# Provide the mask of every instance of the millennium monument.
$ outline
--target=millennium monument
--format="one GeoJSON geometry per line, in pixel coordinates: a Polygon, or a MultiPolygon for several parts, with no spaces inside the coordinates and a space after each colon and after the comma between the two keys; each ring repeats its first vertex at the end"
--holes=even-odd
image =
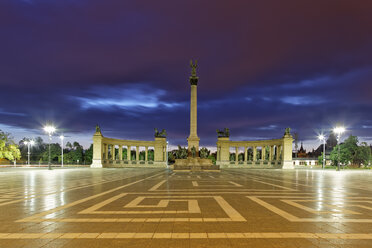
{"type": "Polygon", "coordinates": [[[219,165],[213,165],[212,159],[204,158],[199,158],[199,143],[200,139],[197,134],[197,88],[198,78],[196,74],[197,62],[196,60],[194,64],[192,60],[190,62],[191,71],[191,75],[189,81],[191,86],[190,109],[190,134],[187,139],[188,143],[188,155],[187,159],[176,159],[173,168],[174,170],[191,171],[200,171],[204,170],[213,171],[219,171],[219,165]]]}
{"type": "Polygon", "coordinates": [[[198,78],[196,75],[197,62],[196,60],[194,65],[191,59],[190,64],[190,65],[192,69],[190,79],[191,88],[190,109],[190,134],[188,138],[187,137],[189,155],[192,154],[192,150],[196,150],[196,156],[200,155],[199,154],[199,143],[200,139],[197,134],[197,88],[198,78]]]}
{"type": "MultiPolygon", "coordinates": [[[[196,72],[197,66],[197,61],[190,60],[191,74],[189,81],[191,87],[190,100],[190,133],[187,139],[188,144],[187,153],[187,158],[183,159],[176,159],[174,165],[170,167],[175,170],[192,171],[219,171],[220,168],[271,168],[294,169],[292,158],[292,148],[293,138],[290,132],[290,128],[286,128],[283,138],[267,140],[239,141],[234,141],[230,140],[230,129],[217,130],[218,137],[217,144],[216,164],[213,164],[212,160],[207,158],[201,158],[199,155],[199,143],[200,139],[197,133],[197,85],[199,79],[196,72]],[[232,148],[235,157],[231,152],[232,148]]],[[[166,131],[155,129],[155,134],[154,141],[124,140],[104,137],[98,125],[93,136],[93,157],[92,168],[113,167],[167,167],[167,150],[166,131]]]]}

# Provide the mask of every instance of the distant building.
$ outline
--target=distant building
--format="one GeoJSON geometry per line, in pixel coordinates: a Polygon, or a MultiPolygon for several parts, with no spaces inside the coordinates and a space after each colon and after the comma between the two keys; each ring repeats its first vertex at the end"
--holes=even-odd
{"type": "Polygon", "coordinates": [[[308,156],[305,149],[303,148],[303,144],[301,141],[301,146],[297,154],[297,157],[300,158],[304,158],[308,157],[308,156]]]}

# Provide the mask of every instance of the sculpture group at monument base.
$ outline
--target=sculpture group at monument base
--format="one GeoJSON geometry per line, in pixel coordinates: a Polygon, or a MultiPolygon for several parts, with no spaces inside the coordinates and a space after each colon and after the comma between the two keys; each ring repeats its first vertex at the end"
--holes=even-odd
{"type": "Polygon", "coordinates": [[[178,171],[220,171],[219,166],[213,164],[212,160],[204,158],[196,157],[189,157],[186,159],[177,159],[176,158],[175,163],[172,167],[173,170],[178,171]]]}

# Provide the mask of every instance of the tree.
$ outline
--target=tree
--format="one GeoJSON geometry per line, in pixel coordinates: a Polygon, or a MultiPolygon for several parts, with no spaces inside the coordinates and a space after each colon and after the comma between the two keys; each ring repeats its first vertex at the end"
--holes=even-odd
{"type": "Polygon", "coordinates": [[[371,151],[368,145],[364,141],[359,147],[358,144],[359,142],[357,137],[350,135],[344,142],[343,144],[336,145],[330,155],[331,160],[333,165],[337,165],[339,160],[341,164],[360,167],[362,164],[366,165],[369,163],[371,155],[371,151]],[[338,157],[338,149],[340,146],[340,157],[338,157]]]}
{"type": "Polygon", "coordinates": [[[123,148],[122,151],[122,157],[124,160],[128,160],[127,155],[127,148],[123,148]]]}
{"type": "Polygon", "coordinates": [[[84,151],[84,160],[86,164],[90,164],[92,163],[93,153],[93,145],[92,143],[88,149],[84,151]]]}
{"type": "Polygon", "coordinates": [[[239,153],[238,156],[238,161],[244,161],[244,153],[239,153]]]}
{"type": "Polygon", "coordinates": [[[362,142],[360,146],[358,148],[355,160],[356,164],[360,166],[362,164],[366,166],[367,164],[368,166],[371,160],[371,150],[367,143],[366,142],[362,142]]]}
{"type": "Polygon", "coordinates": [[[318,155],[318,165],[323,165],[323,151],[319,157],[318,155]]]}
{"type": "Polygon", "coordinates": [[[175,162],[175,153],[174,155],[173,151],[169,151],[168,154],[168,163],[171,164],[175,162]]]}
{"type": "Polygon", "coordinates": [[[67,148],[65,149],[72,150],[73,149],[73,145],[68,141],[65,146],[67,148]]]}
{"type": "Polygon", "coordinates": [[[154,161],[154,150],[153,149],[149,149],[148,152],[148,160],[150,161],[154,161]]]}
{"type": "Polygon", "coordinates": [[[83,161],[83,150],[81,146],[76,142],[79,145],[73,146],[73,149],[69,151],[69,152],[64,155],[64,161],[68,164],[72,164],[79,163],[83,161]]]}
{"type": "Polygon", "coordinates": [[[15,159],[19,159],[21,158],[21,154],[19,149],[18,147],[11,138],[9,133],[6,133],[0,130],[0,158],[5,158],[11,161],[14,161],[15,159]]]}
{"type": "MultiPolygon", "coordinates": [[[[59,143],[51,143],[50,146],[50,158],[51,162],[56,162],[60,161],[61,151],[61,147],[59,143]]],[[[43,161],[49,161],[49,148],[47,148],[41,155],[40,160],[43,161]]]]}
{"type": "Polygon", "coordinates": [[[235,158],[235,153],[233,152],[234,153],[230,153],[230,157],[229,160],[231,161],[235,161],[236,157],[235,158]]]}

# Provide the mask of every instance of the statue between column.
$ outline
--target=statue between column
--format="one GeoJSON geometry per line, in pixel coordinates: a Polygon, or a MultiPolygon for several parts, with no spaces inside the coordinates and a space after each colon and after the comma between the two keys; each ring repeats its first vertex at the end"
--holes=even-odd
{"type": "Polygon", "coordinates": [[[162,130],[160,133],[157,128],[154,128],[155,132],[154,136],[156,137],[165,138],[166,138],[167,134],[165,129],[162,129],[162,130]]]}
{"type": "Polygon", "coordinates": [[[191,154],[194,159],[196,156],[196,149],[194,145],[191,149],[191,154]]]}
{"type": "Polygon", "coordinates": [[[217,129],[216,131],[218,135],[218,137],[229,137],[230,135],[229,129],[227,128],[225,128],[222,130],[217,129]]]}

